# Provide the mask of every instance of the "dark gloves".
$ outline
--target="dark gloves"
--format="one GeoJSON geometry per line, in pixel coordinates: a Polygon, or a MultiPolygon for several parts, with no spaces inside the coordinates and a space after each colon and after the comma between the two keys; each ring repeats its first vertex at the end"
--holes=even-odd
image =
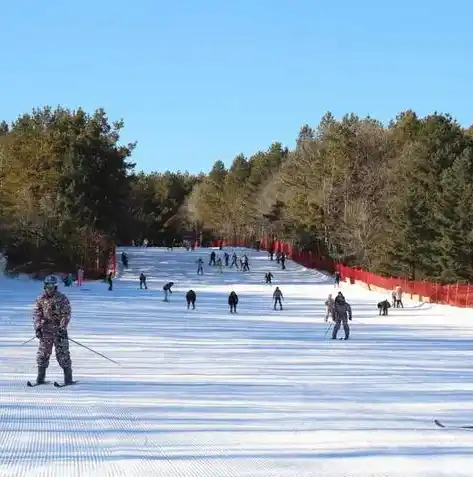
{"type": "Polygon", "coordinates": [[[62,339],[68,339],[68,337],[67,330],[60,327],[57,333],[58,337],[62,339]]]}
{"type": "Polygon", "coordinates": [[[41,339],[43,335],[42,330],[43,329],[39,328],[35,330],[35,332],[36,338],[41,339]]]}

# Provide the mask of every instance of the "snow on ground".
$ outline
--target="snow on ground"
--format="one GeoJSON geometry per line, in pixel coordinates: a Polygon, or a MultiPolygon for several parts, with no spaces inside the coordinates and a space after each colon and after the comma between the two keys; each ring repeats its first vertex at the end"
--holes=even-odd
{"type": "MultiPolygon", "coordinates": [[[[333,342],[325,332],[323,301],[334,288],[325,276],[290,262],[284,272],[262,252],[249,251],[251,274],[225,269],[222,275],[206,265],[204,277],[196,277],[196,259],[202,255],[207,265],[209,250],[195,251],[129,248],[130,266],[115,282],[112,293],[104,283],[86,283],[84,289],[65,289],[74,308],[69,336],[119,362],[119,366],[71,343],[74,375],[80,384],[59,390],[50,385],[29,389],[24,382],[35,377],[37,340],[21,346],[32,335],[31,306],[43,285],[27,279],[0,279],[0,476],[37,477],[256,476],[298,477],[319,476],[473,476],[473,431],[443,430],[432,425],[434,416],[449,423],[473,424],[472,311],[407,302],[404,309],[391,310],[388,317],[378,317],[376,304],[384,295],[344,284],[343,291],[353,307],[352,340],[333,342]],[[273,287],[263,284],[264,271],[271,270],[285,297],[284,312],[272,311],[271,298],[273,287]],[[237,316],[228,313],[227,296],[233,288],[241,297],[237,316]],[[197,292],[197,311],[187,311],[184,296],[189,287],[197,292]],[[170,303],[163,302],[162,287],[169,280],[176,282],[170,303]],[[141,270],[148,274],[148,290],[139,290],[137,278],[141,270]]],[[[46,378],[62,380],[62,373],[53,356],[46,378]]]]}

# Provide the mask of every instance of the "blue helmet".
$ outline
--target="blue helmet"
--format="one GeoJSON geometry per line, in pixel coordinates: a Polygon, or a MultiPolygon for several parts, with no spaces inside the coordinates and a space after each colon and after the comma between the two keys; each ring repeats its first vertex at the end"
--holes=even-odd
{"type": "Polygon", "coordinates": [[[56,276],[52,275],[48,275],[44,280],[44,288],[57,288],[58,284],[58,280],[57,280],[56,276]]]}

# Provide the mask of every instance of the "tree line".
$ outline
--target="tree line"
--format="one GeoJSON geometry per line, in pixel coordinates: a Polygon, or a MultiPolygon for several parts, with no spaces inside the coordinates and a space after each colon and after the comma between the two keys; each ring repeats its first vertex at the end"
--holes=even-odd
{"type": "Polygon", "coordinates": [[[131,159],[136,143],[120,144],[120,133],[124,126],[123,121],[111,122],[102,108],[90,114],[82,110],[46,107],[21,116],[10,124],[0,123],[0,248],[7,255],[9,269],[34,270],[47,266],[69,272],[79,266],[97,270],[101,268],[114,244],[146,239],[155,244],[166,245],[174,241],[216,239],[257,241],[263,238],[289,241],[301,248],[375,273],[436,281],[443,283],[473,281],[473,128],[465,129],[449,115],[437,113],[422,118],[412,111],[403,112],[386,125],[370,117],[362,118],[350,113],[338,120],[328,112],[315,127],[303,125],[292,151],[277,142],[249,157],[238,155],[228,168],[218,160],[208,172],[195,175],[184,172],[138,173],[131,159]]]}

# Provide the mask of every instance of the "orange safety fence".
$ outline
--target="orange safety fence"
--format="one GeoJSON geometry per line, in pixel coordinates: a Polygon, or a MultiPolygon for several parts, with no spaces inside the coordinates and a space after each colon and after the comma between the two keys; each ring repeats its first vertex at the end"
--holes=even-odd
{"type": "MultiPolygon", "coordinates": [[[[292,244],[279,240],[272,241],[264,239],[259,242],[260,249],[275,252],[283,252],[295,262],[303,266],[332,273],[337,269],[340,273],[342,280],[357,281],[389,291],[394,290],[398,285],[407,294],[418,296],[420,300],[438,304],[443,304],[461,307],[473,307],[473,285],[459,283],[446,285],[425,281],[417,281],[394,277],[385,277],[357,268],[353,268],[337,263],[329,257],[320,256],[312,252],[302,251],[292,244]]],[[[238,240],[234,242],[219,240],[210,243],[211,247],[247,247],[254,248],[255,244],[244,240],[238,240]]]]}

